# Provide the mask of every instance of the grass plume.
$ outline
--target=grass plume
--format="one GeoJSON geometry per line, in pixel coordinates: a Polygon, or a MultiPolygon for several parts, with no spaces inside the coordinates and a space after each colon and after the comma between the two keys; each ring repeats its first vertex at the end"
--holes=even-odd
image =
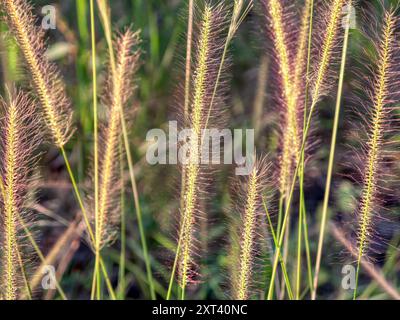
{"type": "Polygon", "coordinates": [[[293,64],[292,42],[288,29],[292,27],[288,21],[291,21],[289,14],[285,11],[280,1],[276,0],[263,0],[263,8],[268,14],[268,19],[270,26],[269,32],[272,38],[274,47],[274,54],[277,64],[277,72],[280,79],[280,83],[279,87],[282,93],[281,103],[282,107],[283,121],[281,130],[282,134],[281,139],[281,146],[279,182],[279,189],[282,196],[287,194],[293,172],[293,168],[296,164],[300,146],[300,135],[298,119],[299,114],[297,109],[295,93],[299,91],[298,88],[294,88],[294,75],[292,70],[293,64]]]}
{"type": "MultiPolygon", "coordinates": [[[[307,141],[308,135],[311,125],[312,118],[317,104],[319,100],[326,91],[329,84],[330,72],[330,65],[334,57],[335,48],[338,42],[338,30],[341,23],[341,16],[343,7],[347,0],[336,0],[328,7],[325,5],[323,6],[322,15],[325,27],[322,28],[321,50],[318,50],[318,58],[314,68],[315,68],[314,73],[311,79],[311,105],[305,123],[301,146],[298,156],[303,155],[307,141]]],[[[300,166],[298,163],[296,167],[288,194],[287,205],[285,209],[281,230],[285,230],[287,225],[292,199],[300,166]]],[[[277,264],[278,266],[278,255],[275,255],[272,271],[272,279],[275,279],[277,264]]],[[[274,281],[271,281],[267,298],[272,299],[274,281]]],[[[285,231],[279,234],[278,247],[281,247],[284,239],[285,231]]]]}
{"type": "Polygon", "coordinates": [[[71,136],[72,109],[66,95],[64,84],[61,78],[58,68],[46,58],[46,48],[43,28],[36,27],[36,19],[32,12],[33,8],[26,0],[5,0],[1,2],[6,14],[8,24],[16,39],[19,45],[32,79],[32,82],[42,106],[45,120],[54,142],[59,147],[63,147],[71,136]]]}
{"type": "Polygon", "coordinates": [[[14,300],[18,298],[22,284],[22,273],[25,272],[21,269],[20,260],[26,262],[26,257],[20,249],[21,245],[21,229],[20,218],[24,221],[29,218],[29,213],[26,208],[28,203],[29,195],[30,176],[34,162],[33,152],[39,143],[39,137],[37,119],[34,115],[34,103],[26,93],[18,92],[11,95],[8,104],[3,99],[1,102],[5,115],[1,122],[1,131],[2,139],[0,147],[1,163],[0,169],[1,175],[2,196],[1,209],[2,214],[1,221],[3,257],[1,261],[1,280],[3,295],[6,300],[14,300]]]}
{"type": "Polygon", "coordinates": [[[239,241],[239,246],[237,252],[237,259],[231,262],[235,264],[235,272],[233,280],[233,298],[239,300],[246,300],[250,298],[255,261],[258,254],[256,247],[258,242],[260,241],[258,228],[260,224],[263,213],[262,204],[262,193],[265,186],[265,182],[268,166],[264,158],[255,162],[254,166],[245,183],[241,183],[238,188],[238,209],[241,214],[239,241]]]}
{"type": "MultiPolygon", "coordinates": [[[[196,43],[197,53],[196,51],[195,68],[193,74],[193,86],[188,121],[188,125],[192,132],[190,139],[187,159],[187,163],[183,163],[184,169],[184,186],[183,207],[181,211],[181,216],[179,236],[180,249],[178,255],[179,260],[178,265],[180,283],[184,296],[184,289],[189,282],[193,281],[196,274],[196,265],[194,261],[194,255],[196,239],[195,233],[198,216],[201,213],[199,207],[199,201],[204,191],[204,169],[200,164],[200,155],[203,129],[207,128],[208,112],[207,108],[214,96],[213,91],[218,72],[217,71],[221,54],[221,46],[218,42],[219,33],[221,29],[223,6],[221,5],[213,6],[206,4],[203,10],[199,27],[199,34],[196,43]]],[[[218,110],[218,107],[214,109],[213,119],[218,110]]]]}
{"type": "Polygon", "coordinates": [[[322,22],[325,26],[322,35],[320,43],[321,47],[317,47],[318,55],[318,62],[315,66],[314,73],[311,78],[311,108],[316,105],[320,98],[329,90],[330,68],[338,41],[338,31],[342,22],[342,14],[344,5],[347,3],[347,0],[334,0],[328,8],[326,4],[323,4],[321,18],[322,22]]]}
{"type": "Polygon", "coordinates": [[[384,154],[385,138],[391,118],[390,117],[392,97],[396,89],[393,85],[397,82],[395,76],[399,74],[395,69],[394,58],[395,52],[398,53],[397,46],[396,28],[398,28],[398,20],[395,16],[394,11],[386,11],[379,41],[379,45],[377,61],[378,61],[376,73],[373,79],[372,103],[369,111],[368,130],[368,137],[365,154],[363,176],[363,184],[361,197],[358,210],[358,229],[357,234],[358,252],[356,281],[357,283],[354,292],[354,298],[357,298],[357,291],[358,277],[361,260],[366,253],[370,237],[373,233],[372,226],[372,221],[374,213],[377,209],[380,184],[382,181],[382,172],[380,168],[383,164],[385,160],[384,154]]]}
{"type": "Polygon", "coordinates": [[[121,134],[120,108],[125,108],[134,91],[133,78],[139,63],[139,51],[134,50],[139,41],[139,33],[134,33],[129,29],[120,35],[115,43],[116,51],[116,78],[113,77],[110,69],[109,76],[105,85],[105,93],[103,99],[103,103],[107,109],[107,124],[100,129],[99,146],[100,151],[99,164],[99,195],[98,212],[94,212],[95,222],[96,248],[101,248],[107,242],[109,237],[112,233],[109,229],[115,224],[114,218],[119,212],[118,206],[120,185],[119,176],[119,145],[121,134]]]}

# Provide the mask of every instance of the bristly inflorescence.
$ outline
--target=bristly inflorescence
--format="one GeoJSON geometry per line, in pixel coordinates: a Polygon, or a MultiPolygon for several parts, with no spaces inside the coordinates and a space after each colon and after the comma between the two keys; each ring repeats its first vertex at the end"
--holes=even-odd
{"type": "Polygon", "coordinates": [[[390,178],[386,171],[392,161],[393,139],[393,130],[396,125],[396,114],[394,104],[399,98],[398,90],[399,80],[399,33],[399,20],[396,16],[394,10],[385,11],[383,22],[380,28],[378,38],[371,40],[376,44],[377,50],[376,61],[374,69],[374,75],[369,79],[371,89],[368,90],[368,96],[371,101],[367,104],[363,104],[366,112],[364,118],[365,124],[366,140],[358,154],[362,164],[359,172],[363,178],[361,196],[357,212],[358,220],[357,233],[358,255],[358,264],[361,258],[366,255],[371,237],[374,233],[373,226],[373,220],[382,210],[380,198],[382,188],[388,188],[387,183],[390,178]]]}
{"type": "Polygon", "coordinates": [[[18,43],[25,60],[26,65],[31,77],[33,86],[42,106],[44,118],[53,141],[59,147],[63,147],[69,139],[71,135],[72,109],[66,95],[64,84],[59,71],[55,64],[50,62],[46,57],[46,48],[44,32],[41,28],[36,26],[36,17],[32,14],[33,8],[26,0],[4,0],[1,5],[6,13],[6,20],[10,29],[14,35],[18,43]]]}
{"type": "Polygon", "coordinates": [[[319,100],[328,92],[335,74],[332,70],[332,64],[337,60],[337,49],[340,43],[341,36],[340,29],[342,27],[343,19],[343,7],[347,4],[348,0],[335,0],[331,2],[329,1],[323,2],[317,11],[320,13],[316,28],[319,32],[313,32],[315,41],[314,44],[314,54],[316,63],[312,64],[313,68],[310,79],[310,98],[311,108],[316,105],[319,100]]]}
{"type": "Polygon", "coordinates": [[[30,219],[28,210],[32,168],[34,168],[35,160],[33,153],[40,142],[38,119],[35,115],[34,109],[35,103],[25,92],[12,92],[8,104],[1,98],[1,105],[5,115],[1,120],[0,167],[1,179],[0,183],[1,233],[2,252],[0,286],[2,296],[7,300],[17,299],[23,287],[22,276],[23,272],[21,262],[25,264],[29,259],[21,249],[24,245],[22,233],[22,223],[26,223],[30,219]]]}
{"type": "Polygon", "coordinates": [[[128,29],[118,36],[115,42],[116,65],[114,74],[110,65],[102,99],[102,103],[106,107],[107,121],[100,129],[99,151],[99,180],[98,209],[96,213],[93,204],[94,199],[91,199],[90,207],[92,212],[91,216],[95,229],[95,235],[96,244],[93,244],[98,250],[110,241],[113,237],[112,231],[115,226],[119,216],[119,207],[118,203],[121,186],[120,167],[119,163],[120,159],[121,115],[121,109],[125,109],[135,90],[134,80],[134,76],[139,66],[140,51],[136,48],[139,42],[139,33],[128,29]]]}
{"type": "Polygon", "coordinates": [[[235,271],[232,281],[232,298],[239,300],[246,300],[250,298],[254,284],[256,264],[256,260],[259,255],[259,246],[262,239],[260,226],[266,227],[262,218],[265,214],[262,204],[263,198],[263,192],[266,186],[267,177],[269,165],[265,158],[255,160],[254,166],[250,174],[246,177],[245,181],[238,182],[235,192],[236,202],[235,208],[240,214],[240,221],[236,222],[234,232],[237,239],[238,243],[232,243],[231,246],[237,246],[237,248],[230,251],[236,254],[231,259],[231,264],[234,264],[233,268],[235,271]]]}
{"type": "Polygon", "coordinates": [[[221,32],[226,28],[224,7],[220,4],[213,6],[206,3],[197,23],[198,34],[195,41],[196,50],[194,68],[192,75],[188,120],[187,124],[192,133],[190,139],[187,157],[183,164],[184,168],[183,173],[184,192],[182,202],[179,236],[180,250],[178,254],[179,261],[178,266],[180,284],[184,288],[188,283],[192,282],[197,274],[196,267],[194,260],[197,239],[196,235],[198,219],[201,214],[200,202],[206,191],[206,184],[208,170],[200,163],[203,137],[203,130],[216,125],[221,121],[221,87],[225,88],[223,84],[218,87],[209,120],[208,116],[210,105],[212,100],[223,48],[221,41],[221,32]]]}
{"type": "MultiPolygon", "coordinates": [[[[295,77],[300,78],[293,70],[299,71],[300,65],[295,68],[296,58],[301,59],[301,56],[297,57],[294,44],[297,42],[297,32],[292,32],[297,30],[293,7],[284,1],[274,0],[262,0],[262,10],[267,14],[267,32],[272,40],[273,44],[273,56],[276,61],[276,72],[278,80],[277,88],[279,89],[280,95],[278,99],[278,103],[281,108],[282,119],[280,139],[281,141],[279,184],[279,188],[282,195],[286,193],[290,184],[293,168],[296,165],[301,143],[301,130],[300,126],[301,112],[300,104],[298,104],[299,97],[297,95],[301,92],[299,79],[295,82],[295,77]]],[[[304,46],[304,39],[299,39],[301,44],[304,46]]],[[[299,52],[304,51],[299,48],[299,52]]]]}

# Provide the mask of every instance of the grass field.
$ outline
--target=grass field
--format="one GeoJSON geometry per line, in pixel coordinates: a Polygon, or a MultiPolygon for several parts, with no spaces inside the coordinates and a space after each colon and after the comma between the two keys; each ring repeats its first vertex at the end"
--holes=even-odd
{"type": "MultiPolygon", "coordinates": [[[[0,45],[1,70],[0,213],[0,299],[212,299],[303,300],[400,299],[399,229],[400,132],[399,128],[400,16],[398,1],[310,0],[209,0],[85,0],[47,1],[4,0],[1,4],[0,45]],[[200,163],[205,129],[254,132],[254,164],[245,175],[237,175],[238,163],[200,163]],[[190,140],[178,142],[178,148],[186,143],[186,163],[151,164],[148,157],[155,143],[147,138],[154,128],[168,133],[172,121],[178,122],[178,130],[191,129],[190,140]]],[[[233,148],[245,152],[249,142],[244,140],[233,148]]],[[[161,158],[160,150],[152,157],[161,158]]]]}

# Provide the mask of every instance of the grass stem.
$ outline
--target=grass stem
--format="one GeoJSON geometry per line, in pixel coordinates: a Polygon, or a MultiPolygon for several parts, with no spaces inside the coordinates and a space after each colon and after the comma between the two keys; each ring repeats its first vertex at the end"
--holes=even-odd
{"type": "MultiPolygon", "coordinates": [[[[335,153],[337,136],[340,114],[340,110],[343,87],[345,69],[346,63],[350,22],[350,10],[348,10],[345,26],[345,32],[343,45],[338,89],[335,110],[334,121],[333,125],[328,167],[322,213],[322,217],[320,227],[319,237],[315,270],[313,285],[312,296],[311,295],[312,300],[316,300],[316,295],[318,283],[318,279],[320,268],[325,231],[328,212],[328,208],[331,184],[335,153]]],[[[348,5],[350,9],[352,1],[349,0],[348,5]]]]}

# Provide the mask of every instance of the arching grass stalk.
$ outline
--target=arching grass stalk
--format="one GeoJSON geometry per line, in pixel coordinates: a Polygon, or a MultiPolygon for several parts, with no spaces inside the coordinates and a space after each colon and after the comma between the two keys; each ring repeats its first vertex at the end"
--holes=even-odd
{"type": "Polygon", "coordinates": [[[345,24],[345,32],[343,45],[338,89],[337,94],[334,119],[332,133],[327,175],[321,220],[317,253],[312,293],[311,298],[315,301],[317,290],[319,273],[322,255],[322,251],[327,220],[328,208],[331,184],[334,161],[339,120],[344,78],[346,63],[349,34],[350,25],[352,0],[349,0],[348,5],[348,11],[345,24]]]}
{"type": "MultiPolygon", "coordinates": [[[[122,181],[120,179],[120,144],[121,128],[120,113],[120,109],[126,106],[134,91],[134,88],[132,80],[139,64],[140,51],[137,48],[139,38],[138,33],[128,29],[119,35],[115,42],[116,50],[116,72],[115,76],[110,70],[107,74],[107,78],[102,99],[103,103],[106,107],[108,121],[101,128],[101,154],[99,157],[99,168],[98,212],[91,213],[91,218],[95,226],[95,233],[96,243],[92,244],[96,253],[97,259],[97,266],[96,270],[98,270],[99,257],[100,251],[112,241],[116,233],[115,229],[119,227],[120,211],[118,205],[120,201],[120,194],[122,181]]],[[[97,298],[100,299],[100,281],[97,279],[97,298]]],[[[93,199],[90,199],[90,210],[96,207],[93,203],[93,199]]]]}

